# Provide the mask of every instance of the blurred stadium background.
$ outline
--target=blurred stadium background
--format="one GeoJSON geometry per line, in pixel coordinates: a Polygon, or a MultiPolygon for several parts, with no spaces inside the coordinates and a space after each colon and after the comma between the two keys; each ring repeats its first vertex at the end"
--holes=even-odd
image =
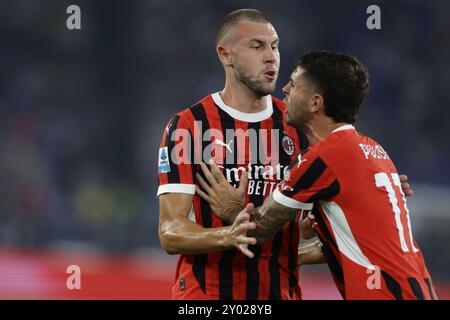
{"type": "MultiPolygon", "coordinates": [[[[236,1],[165,1],[161,0],[103,1],[0,0],[0,29],[0,298],[49,299],[168,299],[177,259],[162,252],[158,239],[157,164],[157,153],[163,129],[170,116],[210,93],[223,89],[224,75],[214,51],[214,29],[225,14],[237,8],[252,7],[264,11],[271,19],[279,34],[282,63],[276,96],[281,97],[281,88],[288,77],[295,60],[307,49],[326,49],[350,53],[356,56],[368,66],[371,77],[371,92],[356,127],[362,132],[373,137],[383,145],[402,173],[407,173],[416,195],[408,200],[415,237],[420,244],[432,275],[442,298],[450,299],[450,220],[448,201],[450,197],[450,128],[447,108],[450,104],[450,24],[448,18],[450,2],[446,1],[236,1]],[[66,27],[66,7],[71,4],[80,5],[82,14],[82,31],[69,31],[66,27]],[[382,30],[371,31],[366,28],[366,6],[376,3],[381,7],[382,30]],[[73,264],[79,265],[82,273],[82,290],[66,290],[66,267],[73,264]]],[[[302,269],[301,281],[305,299],[339,299],[326,266],[310,266],[302,269]]]]}

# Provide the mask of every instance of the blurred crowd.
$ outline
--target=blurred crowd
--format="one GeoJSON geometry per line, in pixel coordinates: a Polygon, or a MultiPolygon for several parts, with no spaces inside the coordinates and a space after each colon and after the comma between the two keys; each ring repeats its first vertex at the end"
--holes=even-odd
{"type": "MultiPolygon", "coordinates": [[[[251,7],[263,10],[272,21],[280,36],[281,68],[276,96],[282,97],[281,91],[297,58],[307,50],[326,49],[353,54],[366,64],[371,76],[371,92],[356,125],[360,131],[373,137],[383,145],[402,173],[407,173],[413,186],[427,186],[431,196],[437,187],[443,194],[434,203],[450,196],[450,149],[446,148],[450,133],[446,108],[450,105],[450,64],[446,61],[450,55],[450,1],[379,1],[383,29],[371,31],[366,28],[366,8],[371,3],[363,1],[185,1],[142,0],[122,1],[49,1],[16,0],[1,1],[0,26],[0,247],[54,248],[67,243],[109,252],[126,253],[148,247],[158,247],[157,154],[163,129],[172,114],[223,88],[224,76],[214,48],[215,28],[225,14],[237,8],[251,7]],[[66,7],[75,3],[81,7],[81,30],[70,31],[66,27],[66,7]]],[[[424,228],[417,227],[416,239],[424,241],[430,258],[435,262],[431,268],[442,278],[450,279],[446,272],[450,264],[443,247],[450,244],[450,219],[443,204],[439,210],[424,209],[433,223],[424,228]]]]}

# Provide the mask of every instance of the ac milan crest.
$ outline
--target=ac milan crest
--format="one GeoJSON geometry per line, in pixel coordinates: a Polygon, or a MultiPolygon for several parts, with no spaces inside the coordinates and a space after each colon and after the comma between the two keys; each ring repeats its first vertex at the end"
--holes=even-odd
{"type": "Polygon", "coordinates": [[[289,156],[293,154],[295,150],[295,145],[292,139],[288,136],[284,136],[282,140],[282,145],[284,150],[289,156]]]}

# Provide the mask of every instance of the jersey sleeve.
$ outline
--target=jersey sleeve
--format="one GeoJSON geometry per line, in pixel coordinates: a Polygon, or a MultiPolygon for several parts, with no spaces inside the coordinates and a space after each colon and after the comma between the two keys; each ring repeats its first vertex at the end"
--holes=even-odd
{"type": "Polygon", "coordinates": [[[195,166],[193,156],[193,142],[192,125],[181,114],[176,114],[171,119],[165,128],[159,150],[158,161],[158,168],[159,184],[157,196],[166,193],[178,193],[195,194],[195,166]]]}
{"type": "Polygon", "coordinates": [[[327,200],[337,195],[340,190],[338,179],[331,168],[327,166],[320,156],[312,149],[302,156],[301,153],[298,157],[292,164],[289,172],[279,187],[274,191],[273,196],[275,201],[285,206],[293,209],[312,210],[314,202],[321,200],[327,200]]]}

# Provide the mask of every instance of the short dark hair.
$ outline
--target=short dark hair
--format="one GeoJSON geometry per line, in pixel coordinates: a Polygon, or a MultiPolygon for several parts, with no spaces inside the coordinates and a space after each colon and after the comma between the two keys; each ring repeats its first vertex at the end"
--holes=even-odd
{"type": "Polygon", "coordinates": [[[319,92],[324,97],[325,114],[330,117],[336,122],[355,123],[360,108],[368,94],[369,88],[369,76],[367,70],[359,60],[352,56],[340,53],[334,53],[326,51],[313,51],[305,54],[299,59],[295,67],[301,67],[304,71],[304,77],[316,86],[319,92]]]}
{"type": "Polygon", "coordinates": [[[243,20],[262,23],[270,23],[269,19],[260,11],[255,9],[240,9],[231,12],[225,16],[219,25],[216,35],[216,45],[221,41],[226,33],[229,29],[231,27],[243,20]]]}

